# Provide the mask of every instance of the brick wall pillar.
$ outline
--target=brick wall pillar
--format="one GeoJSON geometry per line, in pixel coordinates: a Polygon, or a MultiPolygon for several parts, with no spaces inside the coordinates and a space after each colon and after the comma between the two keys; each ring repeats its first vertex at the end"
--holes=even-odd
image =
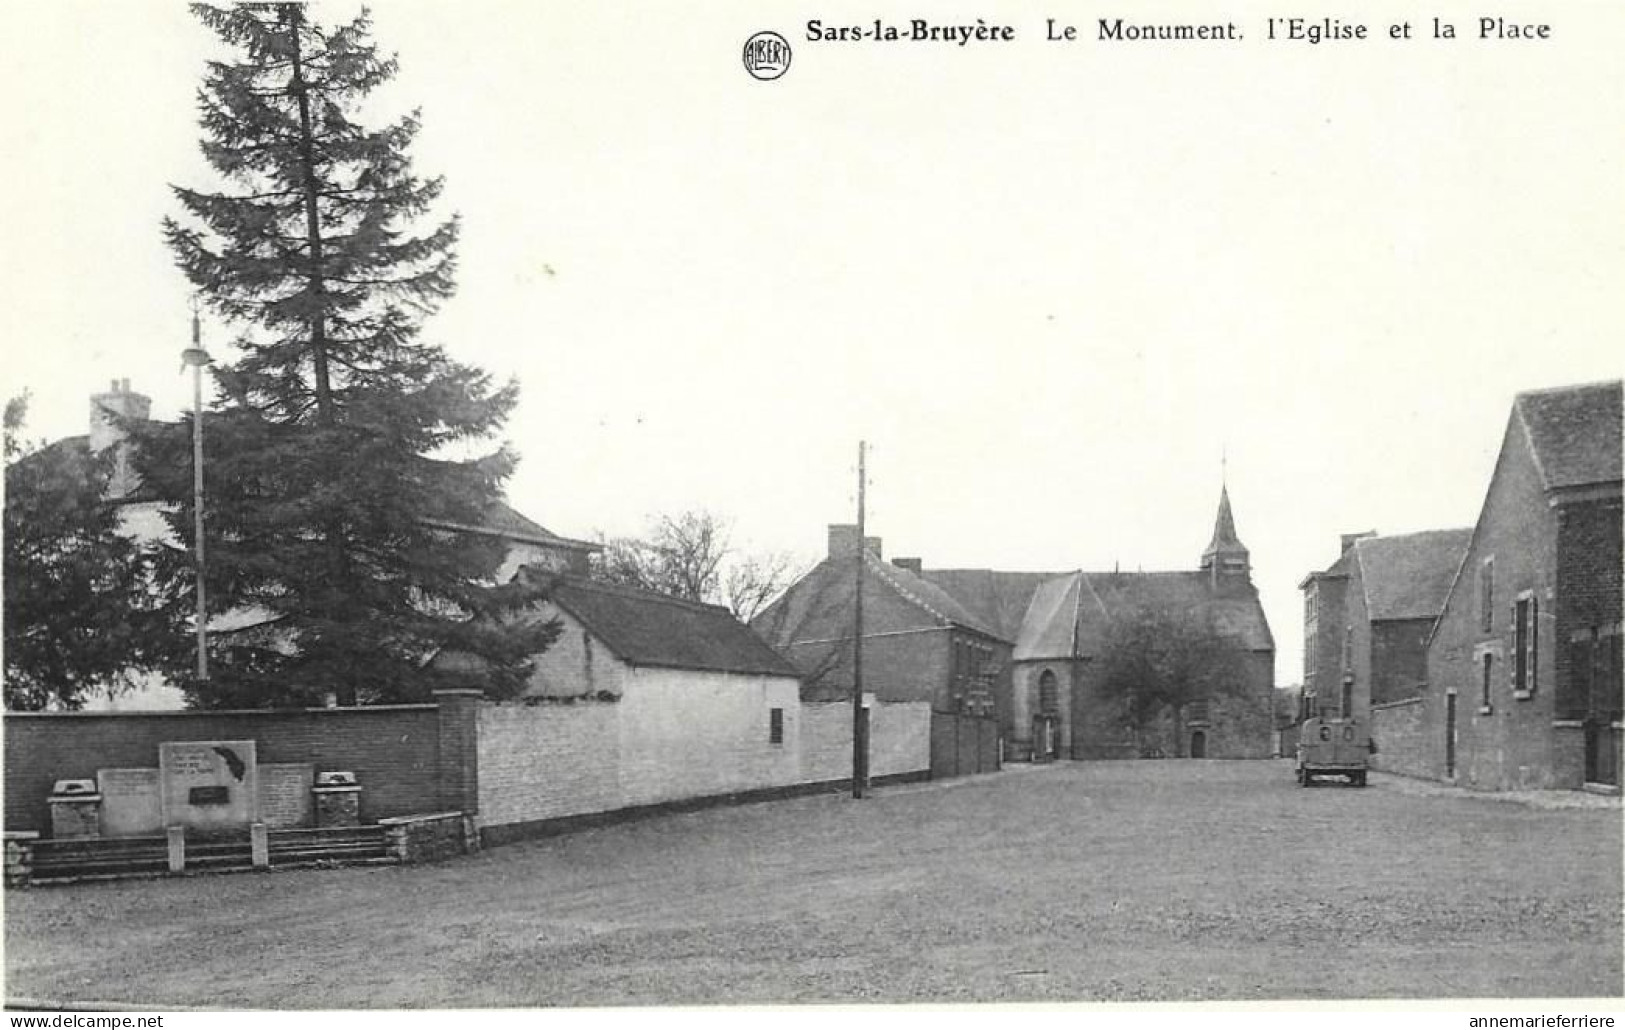
{"type": "Polygon", "coordinates": [[[446,811],[459,811],[471,816],[478,812],[478,707],[484,692],[477,688],[434,690],[433,695],[439,711],[439,751],[438,780],[440,808],[446,811]]]}

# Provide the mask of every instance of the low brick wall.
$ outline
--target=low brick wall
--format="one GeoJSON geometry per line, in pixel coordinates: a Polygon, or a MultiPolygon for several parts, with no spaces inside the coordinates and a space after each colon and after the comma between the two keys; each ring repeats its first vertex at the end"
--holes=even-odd
{"type": "Polygon", "coordinates": [[[208,740],[255,740],[259,763],[311,763],[318,771],[339,770],[354,771],[361,786],[360,819],[368,822],[391,816],[470,807],[446,781],[441,742],[445,727],[440,706],[431,704],[327,709],[93,713],[6,713],[4,717],[4,829],[50,832],[51,820],[48,798],[57,779],[94,779],[99,768],[157,768],[160,743],[208,740]]]}
{"type": "Polygon", "coordinates": [[[1423,778],[1435,778],[1442,758],[1442,742],[1432,742],[1437,746],[1430,748],[1425,718],[1425,703],[1421,697],[1371,706],[1371,734],[1378,751],[1371,757],[1370,764],[1375,770],[1423,778]]]}

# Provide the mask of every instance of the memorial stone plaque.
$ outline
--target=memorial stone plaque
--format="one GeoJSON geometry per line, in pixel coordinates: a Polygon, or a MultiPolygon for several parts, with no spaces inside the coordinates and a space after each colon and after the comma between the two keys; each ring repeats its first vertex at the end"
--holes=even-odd
{"type": "Polygon", "coordinates": [[[165,826],[181,826],[204,833],[244,829],[259,818],[258,768],[254,741],[199,741],[195,742],[166,742],[159,745],[163,818],[165,826]]]}
{"type": "Polygon", "coordinates": [[[306,763],[268,764],[259,765],[259,792],[260,820],[270,828],[304,827],[312,825],[314,820],[312,788],[314,780],[314,765],[306,763]]]}
{"type": "Polygon", "coordinates": [[[101,832],[102,836],[138,836],[161,835],[164,828],[160,784],[160,771],[156,768],[111,768],[97,771],[97,785],[103,799],[100,812],[101,832]]]}

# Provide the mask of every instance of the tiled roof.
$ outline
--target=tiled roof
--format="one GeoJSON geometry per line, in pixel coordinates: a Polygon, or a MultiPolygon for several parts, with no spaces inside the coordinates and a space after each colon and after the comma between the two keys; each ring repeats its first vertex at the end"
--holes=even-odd
{"type": "Polygon", "coordinates": [[[891,586],[902,597],[927,611],[941,622],[967,628],[1000,640],[1012,640],[999,627],[973,613],[946,590],[922,576],[900,567],[885,562],[871,553],[866,553],[869,563],[868,567],[875,577],[891,586]]]}
{"type": "Polygon", "coordinates": [[[1442,609],[1473,532],[1470,527],[1388,536],[1369,537],[1359,540],[1352,549],[1358,563],[1368,616],[1372,621],[1437,617],[1442,609]]]}
{"type": "Polygon", "coordinates": [[[1620,380],[1612,381],[1520,393],[1515,401],[1515,410],[1525,428],[1546,489],[1551,490],[1621,481],[1622,390],[1620,380]]]}
{"type": "Polygon", "coordinates": [[[1029,606],[1039,586],[1064,574],[1055,572],[1007,572],[984,569],[964,569],[940,570],[926,569],[922,574],[923,578],[943,589],[970,613],[997,632],[993,635],[1005,640],[1016,641],[1020,635],[1029,606]]]}
{"type": "Polygon", "coordinates": [[[726,607],[684,600],[639,589],[606,584],[569,576],[558,576],[551,587],[551,598],[604,642],[614,655],[633,665],[793,677],[799,676],[795,669],[752,630],[738,621],[726,607]]]}

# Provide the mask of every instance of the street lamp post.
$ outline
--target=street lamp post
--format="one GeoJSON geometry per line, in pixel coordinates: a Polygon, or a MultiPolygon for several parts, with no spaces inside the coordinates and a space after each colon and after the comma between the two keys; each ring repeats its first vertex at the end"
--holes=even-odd
{"type": "Polygon", "coordinates": [[[199,321],[196,303],[194,299],[192,323],[192,346],[183,351],[183,367],[190,366],[193,370],[194,385],[193,428],[194,542],[194,552],[196,580],[196,605],[197,675],[200,681],[208,679],[207,648],[207,612],[205,594],[205,552],[203,490],[202,394],[201,377],[203,367],[212,362],[209,354],[201,347],[199,321]]]}

